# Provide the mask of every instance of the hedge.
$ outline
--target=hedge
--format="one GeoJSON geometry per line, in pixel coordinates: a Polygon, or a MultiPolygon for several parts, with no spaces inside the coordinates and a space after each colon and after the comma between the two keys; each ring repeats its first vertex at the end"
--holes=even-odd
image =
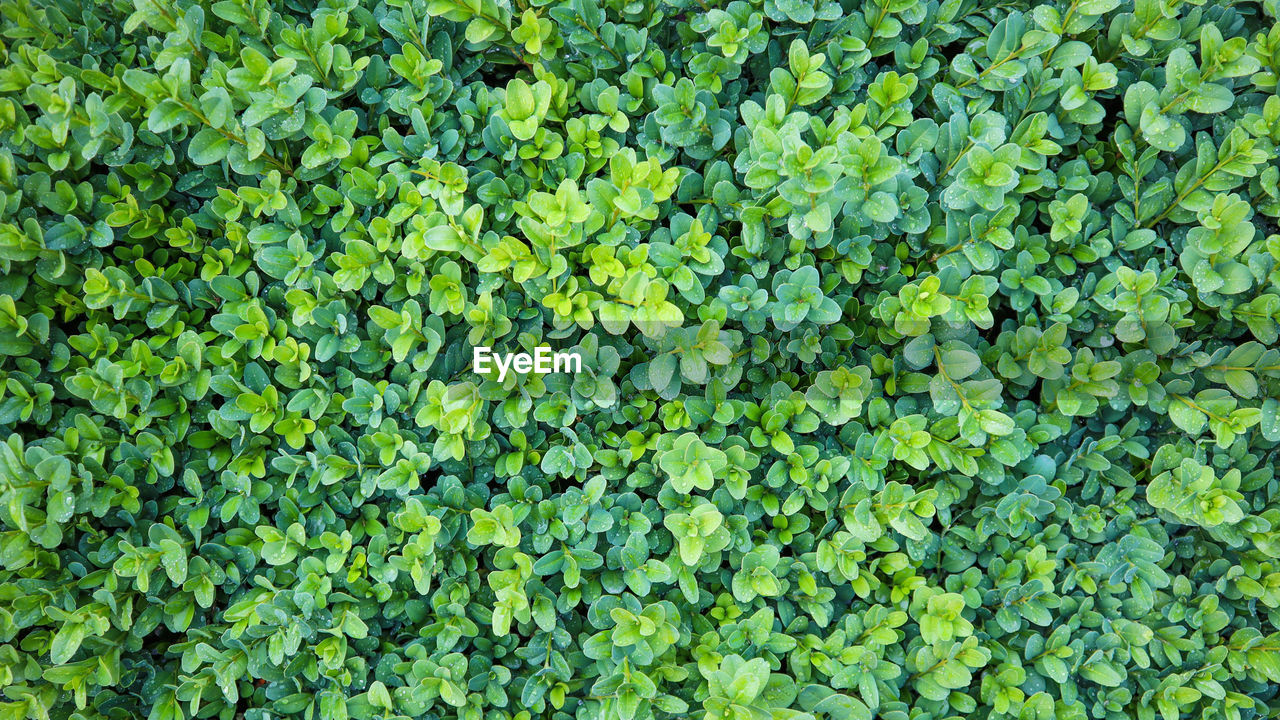
{"type": "Polygon", "coordinates": [[[432,720],[1235,720],[1280,717],[1280,161],[1280,1],[1202,0],[2,0],[0,13],[0,720],[225,720],[422,718],[432,720]],[[577,355],[579,372],[475,371],[474,350],[577,355]]]}

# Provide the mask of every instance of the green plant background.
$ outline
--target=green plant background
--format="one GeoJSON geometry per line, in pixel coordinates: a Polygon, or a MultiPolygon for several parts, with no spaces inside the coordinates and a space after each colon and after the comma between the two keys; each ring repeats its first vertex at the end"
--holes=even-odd
{"type": "Polygon", "coordinates": [[[0,450],[0,720],[459,718],[465,720],[1259,719],[1280,716],[1280,417],[1280,234],[1280,35],[1277,0],[732,0],[0,0],[0,450]],[[542,346],[582,353],[583,373],[480,378],[469,371],[475,345],[512,353],[542,346]]]}

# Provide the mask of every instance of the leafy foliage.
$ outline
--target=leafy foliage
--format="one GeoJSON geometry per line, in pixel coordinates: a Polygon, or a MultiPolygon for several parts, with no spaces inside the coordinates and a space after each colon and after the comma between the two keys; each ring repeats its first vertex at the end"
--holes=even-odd
{"type": "Polygon", "coordinates": [[[326,0],[0,0],[0,720],[460,718],[464,720],[837,720],[1263,718],[1280,716],[1280,231],[1280,5],[1274,0],[841,0],[326,0]],[[577,351],[580,373],[471,373],[471,349],[577,351]]]}

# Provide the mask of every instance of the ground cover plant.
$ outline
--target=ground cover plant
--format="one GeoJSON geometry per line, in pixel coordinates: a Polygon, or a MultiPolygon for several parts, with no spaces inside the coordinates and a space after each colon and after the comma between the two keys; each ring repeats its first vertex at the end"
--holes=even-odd
{"type": "Polygon", "coordinates": [[[1280,163],[1280,2],[1212,0],[176,0],[0,0],[0,720],[91,719],[831,720],[1280,718],[1280,400],[1280,163]],[[503,352],[576,351],[581,373],[472,373],[472,347],[503,352]]]}

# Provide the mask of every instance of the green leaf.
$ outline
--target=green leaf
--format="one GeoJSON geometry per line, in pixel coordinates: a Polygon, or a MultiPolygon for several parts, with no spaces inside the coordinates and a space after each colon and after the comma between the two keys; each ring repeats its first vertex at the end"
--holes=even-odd
{"type": "Polygon", "coordinates": [[[204,128],[195,134],[188,143],[188,153],[192,161],[198,165],[208,165],[220,162],[226,159],[231,147],[231,141],[221,133],[211,128],[204,128]]]}

